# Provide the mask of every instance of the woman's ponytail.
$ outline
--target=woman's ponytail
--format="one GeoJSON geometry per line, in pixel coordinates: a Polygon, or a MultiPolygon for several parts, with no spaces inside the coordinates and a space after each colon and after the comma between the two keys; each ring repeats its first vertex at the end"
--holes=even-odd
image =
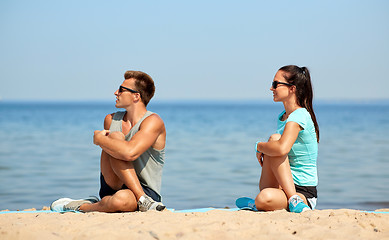
{"type": "Polygon", "coordinates": [[[293,65],[289,65],[278,69],[286,73],[284,76],[288,83],[291,83],[296,86],[296,93],[297,101],[298,105],[307,109],[311,116],[312,120],[314,124],[317,140],[319,143],[319,128],[315,114],[313,108],[313,88],[311,82],[310,74],[308,68],[304,67],[300,67],[293,65]]]}

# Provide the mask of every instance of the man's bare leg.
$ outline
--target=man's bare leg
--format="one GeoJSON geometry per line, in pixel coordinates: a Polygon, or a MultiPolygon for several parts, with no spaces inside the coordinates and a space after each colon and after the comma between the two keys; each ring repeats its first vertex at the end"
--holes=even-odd
{"type": "MultiPolygon", "coordinates": [[[[124,183],[135,195],[138,199],[145,194],[136,174],[132,161],[127,161],[119,160],[107,154],[103,150],[104,156],[102,153],[102,159],[101,170],[103,175],[106,180],[107,184],[112,187],[118,187],[116,189],[120,189],[124,183]],[[112,182],[113,186],[108,182],[112,182]]],[[[120,132],[113,132],[108,136],[114,139],[125,140],[124,134],[120,132]]]]}
{"type": "MultiPolygon", "coordinates": [[[[132,162],[117,159],[102,151],[101,158],[101,171],[105,181],[112,189],[119,190],[115,195],[103,197],[101,201],[93,204],[82,204],[79,209],[86,212],[89,211],[114,212],[123,211],[137,211],[139,198],[146,197],[142,187],[137,176],[132,162]],[[120,190],[124,183],[129,188],[127,189],[120,190]]],[[[120,132],[113,132],[108,136],[117,139],[124,140],[124,135],[120,132]]],[[[150,198],[153,203],[155,201],[150,198]]]]}
{"type": "Polygon", "coordinates": [[[128,189],[122,189],[124,190],[120,190],[113,195],[111,196],[106,196],[102,198],[99,202],[92,204],[84,204],[80,206],[79,210],[85,212],[97,211],[110,213],[111,212],[131,212],[136,211],[138,207],[136,198],[132,191],[128,189]]]}
{"type": "Polygon", "coordinates": [[[123,185],[126,185],[128,189],[132,191],[136,198],[136,200],[140,200],[138,199],[145,194],[137,176],[132,162],[128,162],[116,159],[112,157],[103,151],[101,155],[101,172],[106,182],[112,189],[119,190],[121,189],[123,185]]]}
{"type": "Polygon", "coordinates": [[[121,171],[120,168],[124,168],[126,162],[119,160],[113,158],[109,155],[106,152],[102,151],[101,158],[101,172],[107,185],[113,189],[118,191],[114,195],[110,196],[106,196],[102,198],[99,202],[92,204],[84,204],[80,206],[79,210],[86,212],[94,211],[107,212],[119,212],[136,211],[138,206],[137,201],[142,194],[144,194],[143,190],[136,175],[132,162],[126,166],[130,169],[126,173],[130,175],[127,179],[127,181],[134,178],[131,173],[135,174],[136,181],[133,181],[134,184],[130,184],[126,185],[129,189],[125,189],[121,190],[124,183],[114,170],[112,163],[119,168],[117,171],[123,175],[127,171],[121,171]],[[132,189],[134,189],[138,196],[138,198],[132,189]]]}
{"type": "MultiPolygon", "coordinates": [[[[104,151],[102,151],[101,158],[101,172],[107,185],[114,190],[118,190],[112,195],[104,196],[100,202],[96,197],[76,200],[68,198],[62,198],[53,202],[50,207],[54,211],[80,211],[87,212],[91,211],[110,212],[120,212],[135,211],[138,209],[141,211],[145,211],[154,210],[161,211],[165,209],[165,206],[161,203],[154,200],[145,194],[134,169],[133,162],[116,159],[111,156],[104,151]],[[129,189],[122,189],[122,185],[126,185],[129,189]]],[[[124,140],[124,135],[120,132],[115,132],[109,135],[110,137],[124,140]]]]}

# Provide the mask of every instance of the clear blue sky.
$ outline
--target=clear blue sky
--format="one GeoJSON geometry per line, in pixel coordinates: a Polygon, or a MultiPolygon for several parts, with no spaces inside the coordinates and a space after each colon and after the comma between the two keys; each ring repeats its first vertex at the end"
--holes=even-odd
{"type": "Polygon", "coordinates": [[[155,98],[162,100],[208,99],[227,100],[271,99],[270,84],[275,73],[280,66],[291,64],[308,67],[311,71],[316,99],[337,100],[389,99],[388,59],[389,55],[389,1],[245,1],[78,1],[0,0],[0,98],[6,100],[109,100],[114,98],[113,93],[122,81],[125,70],[139,70],[147,72],[154,78],[157,88],[155,98]]]}

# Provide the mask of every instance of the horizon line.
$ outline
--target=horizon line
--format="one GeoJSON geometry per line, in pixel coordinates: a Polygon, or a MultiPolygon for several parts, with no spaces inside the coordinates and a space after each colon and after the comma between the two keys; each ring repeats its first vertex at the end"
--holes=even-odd
{"type": "MultiPolygon", "coordinates": [[[[267,103],[269,104],[274,103],[272,99],[264,99],[240,99],[236,100],[228,99],[154,99],[148,104],[151,105],[161,103],[198,103],[203,104],[210,103],[208,104],[217,103],[227,103],[234,104],[232,103],[241,104],[260,104],[267,103]]],[[[54,104],[57,103],[110,103],[114,104],[116,100],[112,99],[50,99],[0,99],[0,104],[3,103],[50,103],[54,104]]],[[[316,104],[324,104],[322,103],[335,104],[355,103],[362,104],[369,104],[373,103],[378,104],[389,104],[389,98],[376,98],[372,99],[314,99],[313,103],[316,104]]]]}

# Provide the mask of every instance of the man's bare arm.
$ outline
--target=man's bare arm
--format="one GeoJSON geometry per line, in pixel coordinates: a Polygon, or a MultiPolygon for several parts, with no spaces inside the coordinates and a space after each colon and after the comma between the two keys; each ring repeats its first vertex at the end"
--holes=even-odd
{"type": "Polygon", "coordinates": [[[127,141],[108,137],[109,131],[95,131],[94,139],[94,143],[102,148],[106,152],[113,157],[121,160],[128,161],[134,161],[149,148],[153,145],[161,134],[165,132],[165,127],[163,122],[161,118],[157,115],[153,114],[145,119],[142,123],[138,132],[132,137],[130,141],[127,141]]]}

